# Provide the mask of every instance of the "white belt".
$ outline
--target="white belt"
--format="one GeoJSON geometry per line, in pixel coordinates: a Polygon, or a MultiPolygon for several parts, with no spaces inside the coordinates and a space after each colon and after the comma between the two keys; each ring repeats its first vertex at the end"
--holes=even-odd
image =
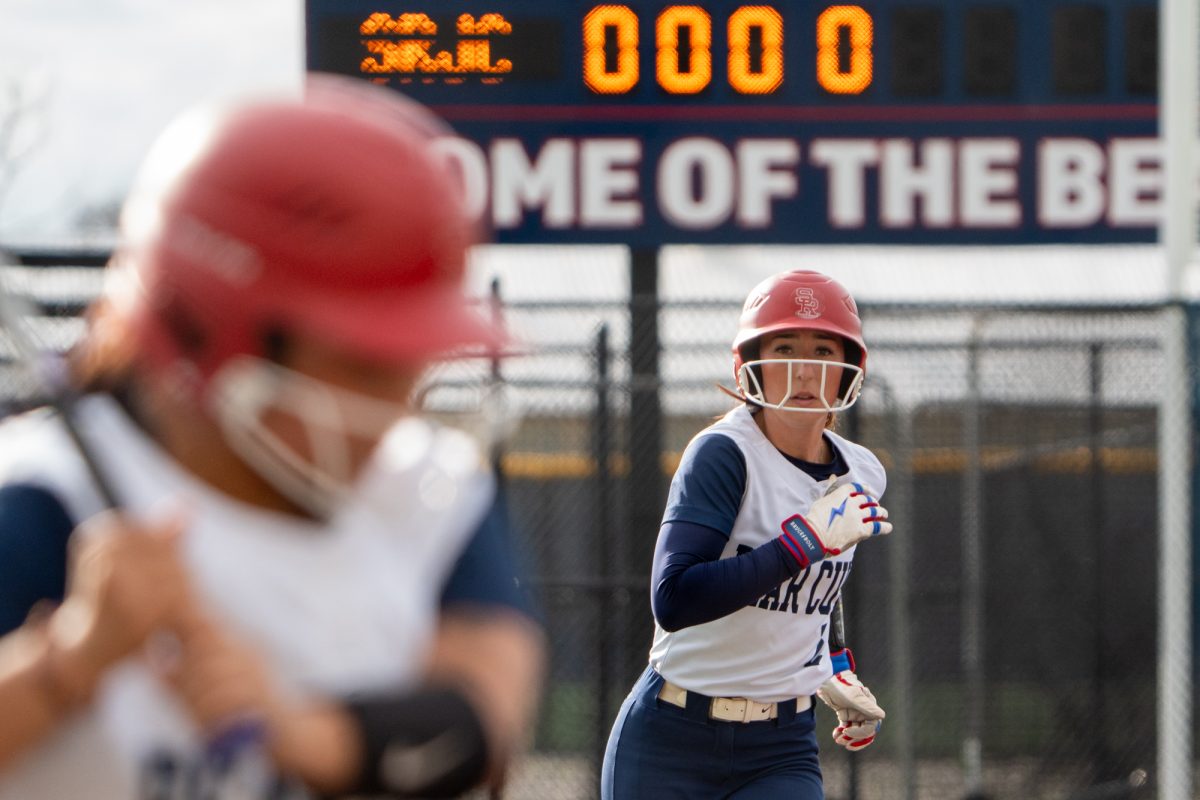
{"type": "MultiPolygon", "coordinates": [[[[734,698],[710,697],[709,717],[716,720],[747,723],[778,718],[778,703],[761,703],[752,699],[739,697],[734,698]]],[[[664,679],[663,684],[658,694],[659,699],[685,709],[688,691],[664,679]]],[[[811,705],[811,696],[796,697],[796,713],[807,711],[811,705]]]]}

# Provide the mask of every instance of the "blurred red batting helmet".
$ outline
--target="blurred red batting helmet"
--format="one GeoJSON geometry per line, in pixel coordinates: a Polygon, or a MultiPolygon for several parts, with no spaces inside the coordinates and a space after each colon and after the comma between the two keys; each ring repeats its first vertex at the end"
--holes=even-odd
{"type": "Polygon", "coordinates": [[[362,356],[392,362],[422,361],[468,345],[496,347],[504,337],[495,325],[475,313],[462,288],[466,250],[476,240],[453,176],[429,148],[433,138],[448,132],[430,112],[393,92],[357,80],[316,75],[309,78],[302,98],[262,101],[194,113],[175,122],[150,153],[121,218],[126,241],[117,261],[134,277],[128,307],[140,330],[142,350],[161,362],[183,357],[195,364],[206,381],[232,355],[262,355],[265,332],[277,330],[314,334],[362,356]]]}
{"type": "Polygon", "coordinates": [[[862,335],[862,326],[855,301],[845,287],[826,275],[814,271],[796,270],[776,274],[764,280],[750,292],[744,304],[737,332],[732,346],[735,383],[744,363],[757,359],[757,341],[766,334],[799,329],[819,330],[842,337],[846,344],[846,362],[859,367],[865,375],[867,352],[862,335]]]}

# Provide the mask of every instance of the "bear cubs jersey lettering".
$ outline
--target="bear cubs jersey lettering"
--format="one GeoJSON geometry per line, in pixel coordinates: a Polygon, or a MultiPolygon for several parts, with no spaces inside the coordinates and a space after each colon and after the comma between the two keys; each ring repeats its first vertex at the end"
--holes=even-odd
{"type": "MultiPolygon", "coordinates": [[[[854,548],[816,562],[751,605],[719,619],[669,632],[657,624],[649,662],[665,678],[683,688],[710,696],[746,697],[765,703],[813,694],[832,673],[828,648],[829,615],[850,572],[854,555],[854,548]]],[[[798,513],[804,514],[829,487],[829,482],[818,482],[790,463],[765,437],[747,408],[739,407],[698,434],[688,446],[692,447],[705,436],[725,435],[734,441],[746,461],[746,485],[740,508],[721,558],[730,558],[780,536],[782,522],[798,513]]],[[[867,449],[826,430],[826,439],[839,451],[850,472],[836,480],[861,482],[879,497],[885,489],[886,475],[878,459],[867,449]]]]}
{"type": "MultiPolygon", "coordinates": [[[[492,503],[495,487],[473,442],[459,432],[437,429],[415,418],[403,421],[387,436],[357,494],[326,524],[259,509],[227,498],[184,472],[148,439],[110,398],[86,397],[79,406],[85,431],[128,513],[152,519],[167,501],[182,500],[191,521],[181,545],[197,591],[213,616],[229,631],[254,644],[271,669],[293,690],[342,697],[352,692],[402,688],[417,683],[435,629],[440,590],[461,551],[492,503]]],[[[144,662],[132,658],[105,675],[92,704],[0,775],[0,800],[111,798],[117,800],[256,797],[301,798],[308,793],[270,774],[264,759],[251,748],[232,763],[213,764],[203,736],[144,662]]],[[[21,482],[44,487],[60,499],[75,520],[85,519],[100,510],[99,500],[78,455],[57,418],[39,411],[0,424],[0,483],[21,482]]]]}

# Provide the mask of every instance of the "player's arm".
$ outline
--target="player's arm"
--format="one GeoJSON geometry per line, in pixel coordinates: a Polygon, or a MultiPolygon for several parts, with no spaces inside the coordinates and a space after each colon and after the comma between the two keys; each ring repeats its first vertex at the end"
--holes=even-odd
{"type": "Polygon", "coordinates": [[[457,608],[443,615],[425,684],[405,691],[360,695],[333,702],[313,702],[302,708],[292,708],[276,726],[271,751],[281,770],[297,776],[316,789],[333,796],[383,796],[393,798],[455,797],[482,783],[500,784],[510,756],[526,741],[541,684],[544,644],[539,628],[527,615],[512,609],[457,608]]]}
{"type": "MultiPolygon", "coordinates": [[[[832,500],[845,499],[860,516],[824,526],[810,510],[809,519],[796,515],[785,521],[779,535],[756,548],[729,558],[720,558],[729,538],[728,531],[684,519],[669,520],[662,525],[656,546],[652,574],[652,607],[660,626],[669,631],[718,619],[753,602],[816,561],[841,552],[873,534],[872,529],[885,534],[892,528],[886,520],[886,511],[853,483],[828,496],[832,500]]],[[[827,513],[821,506],[829,502],[824,498],[813,506],[817,514],[827,513]]]]}
{"type": "Polygon", "coordinates": [[[652,610],[659,625],[670,631],[715,620],[746,606],[799,572],[803,565],[781,535],[754,549],[727,559],[720,559],[740,509],[746,481],[746,461],[734,442],[725,435],[708,435],[697,440],[688,447],[675,474],[656,546],[652,567],[652,610]]]}
{"type": "Polygon", "coordinates": [[[511,759],[527,742],[542,683],[545,645],[541,628],[530,618],[517,610],[500,607],[470,609],[464,606],[453,609],[444,614],[430,668],[431,677],[457,688],[478,717],[482,739],[479,777],[492,784],[499,784],[511,759]]]}
{"type": "Polygon", "coordinates": [[[62,654],[51,650],[44,628],[31,623],[26,626],[26,618],[36,603],[48,601],[60,602],[65,585],[66,546],[73,524],[62,505],[49,492],[33,486],[11,485],[0,488],[0,634],[0,706],[7,710],[0,720],[0,771],[16,755],[49,734],[66,714],[63,694],[53,679],[62,654]]]}
{"type": "Polygon", "coordinates": [[[397,695],[354,698],[349,705],[359,744],[358,765],[353,784],[354,792],[379,793],[394,797],[452,797],[484,782],[497,786],[511,757],[526,741],[539,695],[545,655],[545,642],[530,601],[521,586],[503,506],[498,504],[488,513],[456,563],[441,593],[441,612],[423,687],[397,695]]]}
{"type": "Polygon", "coordinates": [[[662,524],[656,545],[652,571],[652,610],[660,626],[671,631],[719,619],[744,607],[798,573],[803,567],[777,539],[733,558],[720,559],[730,534],[702,525],[683,521],[673,521],[662,524]]]}
{"type": "Polygon", "coordinates": [[[442,592],[442,610],[435,645],[428,672],[432,681],[446,681],[458,686],[479,714],[486,742],[488,779],[497,783],[514,752],[526,743],[540,693],[546,649],[543,632],[528,594],[522,585],[521,574],[511,542],[507,516],[502,501],[492,508],[457,563],[442,592]]]}
{"type": "MultiPolygon", "coordinates": [[[[106,513],[84,523],[73,545],[71,577],[64,603],[38,620],[27,620],[0,638],[0,706],[6,710],[0,718],[0,770],[51,733],[87,702],[100,678],[113,665],[135,652],[183,601],[188,584],[179,561],[176,542],[182,526],[177,520],[156,528],[141,527],[116,514],[106,513]]],[[[58,501],[44,489],[10,484],[0,489],[0,603],[10,620],[41,600],[58,599],[66,544],[73,525],[58,501]]]]}

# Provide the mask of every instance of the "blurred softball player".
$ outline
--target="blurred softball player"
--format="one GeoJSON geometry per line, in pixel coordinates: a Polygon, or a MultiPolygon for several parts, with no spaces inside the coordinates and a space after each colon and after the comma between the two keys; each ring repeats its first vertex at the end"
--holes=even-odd
{"type": "Polygon", "coordinates": [[[834,741],[854,751],[871,743],[884,712],[855,674],[849,650],[829,651],[830,615],[851,569],[855,544],[892,530],[878,499],[887,481],[880,462],[871,452],[832,431],[835,414],[855,403],[865,374],[867,354],[855,301],[839,283],[814,271],[781,272],[762,282],[747,296],[733,345],[734,373],[743,403],[689,442],[673,480],[652,567],[652,604],[656,626],[648,667],[622,706],[609,738],[602,774],[602,796],[608,800],[684,798],[791,798],[817,800],[824,796],[814,725],[813,695],[819,695],[839,716],[834,741]]]}
{"type": "Polygon", "coordinates": [[[7,800],[165,800],[363,795],[448,796],[497,777],[525,734],[539,681],[543,642],[519,588],[493,481],[473,440],[414,416],[408,400],[427,363],[461,347],[495,348],[503,334],[474,313],[460,287],[465,253],[473,238],[450,178],[427,146],[440,129],[428,112],[384,90],[348,80],[313,75],[302,99],[267,100],[192,113],[172,126],[152,151],[123,215],[124,241],[72,367],[79,390],[78,421],[122,505],[109,512],[59,418],[37,411],[0,424],[0,628],[0,798],[7,800]]]}

